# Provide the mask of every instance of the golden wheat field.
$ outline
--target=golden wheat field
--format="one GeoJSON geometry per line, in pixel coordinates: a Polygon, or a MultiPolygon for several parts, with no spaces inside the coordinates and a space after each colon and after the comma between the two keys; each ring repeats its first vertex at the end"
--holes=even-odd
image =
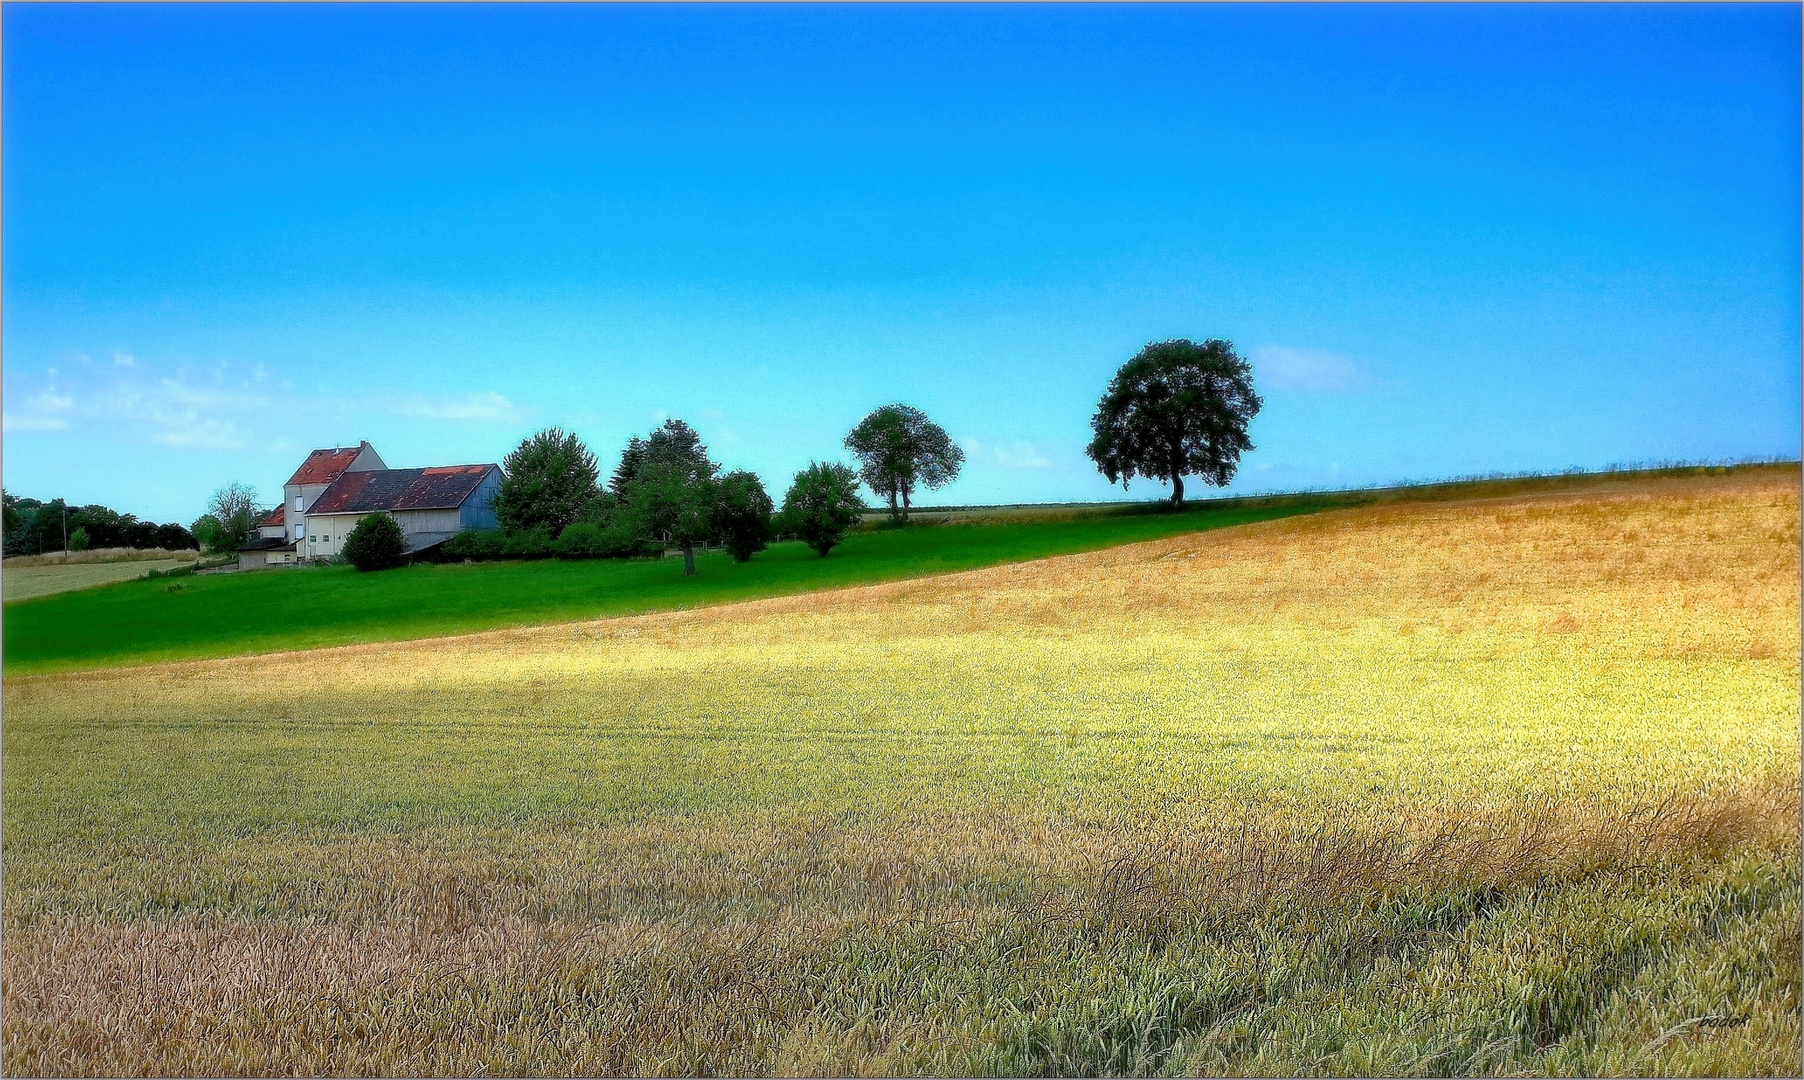
{"type": "Polygon", "coordinates": [[[693,611],[417,642],[5,681],[3,1064],[9,1073],[703,1074],[1797,1074],[1800,1067],[1800,479],[1794,467],[1620,483],[1565,493],[1344,510],[955,575],[693,611]]]}

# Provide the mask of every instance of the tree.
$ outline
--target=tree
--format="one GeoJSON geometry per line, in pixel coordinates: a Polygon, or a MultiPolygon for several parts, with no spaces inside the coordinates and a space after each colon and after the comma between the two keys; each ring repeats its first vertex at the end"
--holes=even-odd
{"type": "Polygon", "coordinates": [[[403,562],[405,539],[402,528],[389,513],[377,512],[366,515],[357,522],[345,539],[342,551],[345,558],[361,571],[381,570],[398,566],[403,562]]]}
{"type": "Polygon", "coordinates": [[[858,494],[858,476],[848,467],[837,462],[811,463],[806,469],[796,474],[784,501],[782,515],[786,525],[796,531],[806,543],[824,557],[842,541],[846,532],[866,508],[858,494]]]}
{"type": "Polygon", "coordinates": [[[736,561],[745,562],[768,545],[772,532],[773,503],[760,480],[755,474],[745,470],[735,470],[724,475],[717,483],[712,526],[736,561]]]}
{"type": "Polygon", "coordinates": [[[215,515],[210,513],[203,515],[192,524],[191,532],[199,546],[209,551],[218,550],[221,531],[221,523],[215,515]]]}
{"type": "Polygon", "coordinates": [[[77,526],[70,535],[68,542],[68,550],[76,552],[88,550],[89,546],[89,536],[85,529],[77,526]]]}
{"type": "Polygon", "coordinates": [[[708,457],[707,448],[696,431],[680,419],[668,419],[646,438],[633,437],[623,452],[621,459],[609,482],[609,488],[616,497],[624,498],[626,490],[643,469],[652,464],[669,464],[678,466],[697,476],[705,474],[711,478],[719,468],[708,457]]]}
{"type": "Polygon", "coordinates": [[[503,479],[493,504],[499,523],[510,532],[542,527],[554,536],[578,517],[597,494],[598,465],[594,456],[575,434],[554,427],[532,434],[507,455],[503,463],[503,479]]]}
{"type": "Polygon", "coordinates": [[[1233,479],[1241,453],[1253,449],[1246,428],[1264,403],[1252,388],[1250,366],[1235,353],[1231,342],[1212,338],[1199,345],[1183,338],[1149,344],[1119,370],[1108,386],[1092,422],[1094,436],[1086,452],[1110,482],[1127,483],[1137,475],[1173,484],[1172,505],[1182,507],[1185,475],[1200,475],[1206,483],[1223,487],[1233,479]]]}
{"type": "Polygon", "coordinates": [[[609,483],[618,501],[607,529],[617,546],[630,533],[648,543],[653,540],[680,545],[685,555],[685,575],[694,574],[694,545],[708,540],[712,534],[719,466],[708,458],[707,449],[694,429],[681,420],[667,420],[644,439],[633,437],[609,483]]]}
{"type": "Polygon", "coordinates": [[[698,472],[681,463],[662,460],[642,467],[627,489],[626,510],[642,529],[680,547],[684,555],[685,577],[695,574],[694,545],[705,541],[710,536],[717,483],[710,471],[698,472]]]}
{"type": "Polygon", "coordinates": [[[966,455],[950,438],[946,432],[917,409],[903,404],[890,404],[872,411],[847,435],[844,445],[860,459],[862,479],[875,493],[887,499],[892,520],[906,522],[913,492],[917,485],[937,490],[957,477],[966,455]]]}
{"type": "Polygon", "coordinates": [[[217,550],[235,550],[248,544],[258,518],[255,489],[248,485],[234,482],[216,491],[209,502],[208,512],[218,524],[218,532],[210,546],[217,550]]]}

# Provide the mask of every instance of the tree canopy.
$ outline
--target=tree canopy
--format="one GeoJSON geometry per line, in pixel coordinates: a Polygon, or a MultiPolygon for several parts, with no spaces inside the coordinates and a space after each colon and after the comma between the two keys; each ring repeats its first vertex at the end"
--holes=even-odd
{"type": "Polygon", "coordinates": [[[808,467],[795,475],[790,489],[785,497],[781,515],[787,529],[792,529],[811,547],[824,557],[843,540],[845,534],[866,508],[858,494],[858,477],[848,466],[835,462],[811,462],[808,467]]]}
{"type": "Polygon", "coordinates": [[[594,456],[576,435],[553,426],[527,437],[503,460],[503,479],[493,504],[499,523],[510,532],[542,528],[554,537],[581,515],[597,494],[598,465],[594,456]]]}
{"type": "Polygon", "coordinates": [[[721,477],[717,484],[712,524],[716,533],[736,561],[744,562],[766,547],[771,539],[774,504],[758,476],[748,470],[734,470],[721,477]]]}
{"type": "Polygon", "coordinates": [[[626,489],[622,512],[629,514],[644,532],[681,548],[684,555],[685,575],[695,574],[694,545],[705,542],[711,534],[717,483],[710,470],[696,471],[683,463],[665,460],[651,462],[642,467],[626,489]]]}
{"type": "Polygon", "coordinates": [[[234,550],[244,547],[249,541],[259,518],[256,506],[256,490],[251,486],[235,482],[215,491],[209,503],[208,511],[219,524],[219,531],[209,546],[217,550],[234,550]]]}
{"type": "Polygon", "coordinates": [[[633,437],[629,442],[609,482],[609,488],[618,497],[624,498],[627,489],[644,468],[655,464],[675,465],[695,476],[713,477],[718,468],[709,458],[707,449],[694,429],[681,419],[668,419],[645,438],[633,437]]]}
{"type": "Polygon", "coordinates": [[[1110,482],[1128,483],[1135,475],[1173,484],[1172,504],[1182,506],[1185,475],[1198,475],[1207,483],[1223,487],[1233,479],[1241,454],[1254,448],[1247,435],[1248,424],[1264,403],[1253,390],[1250,367],[1226,340],[1210,339],[1198,344],[1183,338],[1149,344],[1119,370],[1108,386],[1092,421],[1094,436],[1086,452],[1110,482]]]}
{"type": "Polygon", "coordinates": [[[916,485],[934,490],[956,479],[966,456],[941,427],[916,408],[900,403],[882,406],[865,417],[846,437],[844,444],[860,461],[860,475],[873,492],[887,500],[892,520],[906,521],[916,485]]]}

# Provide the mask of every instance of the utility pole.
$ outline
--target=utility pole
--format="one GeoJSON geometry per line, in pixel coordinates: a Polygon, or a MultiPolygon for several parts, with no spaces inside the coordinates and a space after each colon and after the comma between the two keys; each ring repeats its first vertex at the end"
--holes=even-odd
{"type": "Polygon", "coordinates": [[[63,539],[64,543],[63,550],[66,556],[68,552],[68,545],[67,526],[66,522],[67,514],[66,502],[61,505],[61,512],[63,539]]]}

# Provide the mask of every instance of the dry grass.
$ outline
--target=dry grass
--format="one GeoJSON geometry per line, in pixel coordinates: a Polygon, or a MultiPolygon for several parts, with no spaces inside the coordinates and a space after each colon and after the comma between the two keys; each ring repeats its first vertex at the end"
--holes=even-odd
{"type": "Polygon", "coordinates": [[[16,567],[10,559],[0,575],[0,592],[8,602],[28,599],[135,579],[150,572],[192,565],[191,559],[149,559],[68,564],[50,563],[16,567]]]}
{"type": "Polygon", "coordinates": [[[1796,1073],[1799,1066],[1799,504],[1796,474],[1607,484],[1578,494],[1351,510],[968,574],[697,611],[450,639],[6,682],[4,1060],[8,1072],[699,1073],[1796,1073]]]}
{"type": "Polygon", "coordinates": [[[175,550],[114,547],[67,552],[61,551],[41,554],[8,557],[4,561],[4,568],[9,571],[16,568],[144,561],[176,560],[190,562],[199,558],[200,553],[194,549],[175,550]]]}

